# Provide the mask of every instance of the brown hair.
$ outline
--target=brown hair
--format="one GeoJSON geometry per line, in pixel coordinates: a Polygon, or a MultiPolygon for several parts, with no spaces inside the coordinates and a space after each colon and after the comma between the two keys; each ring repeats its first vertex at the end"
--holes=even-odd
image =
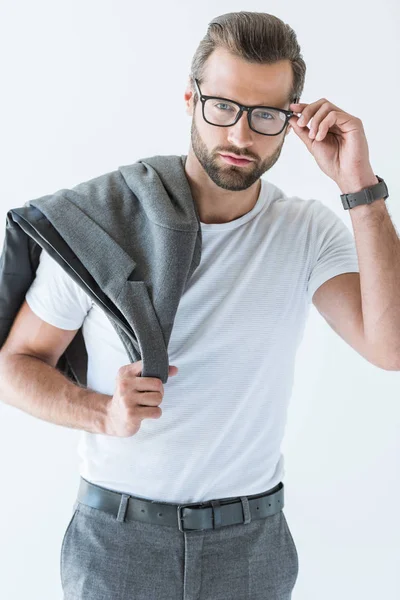
{"type": "MultiPolygon", "coordinates": [[[[292,67],[293,79],[288,101],[293,102],[297,97],[299,102],[304,86],[306,67],[296,35],[293,29],[276,16],[266,13],[241,11],[223,14],[215,18],[209,23],[207,32],[196,50],[192,60],[190,77],[193,91],[195,77],[201,83],[204,77],[207,59],[216,48],[221,47],[226,49],[233,55],[253,63],[270,64],[283,60],[290,60],[292,67]]],[[[194,97],[194,104],[197,104],[197,93],[194,97]]]]}

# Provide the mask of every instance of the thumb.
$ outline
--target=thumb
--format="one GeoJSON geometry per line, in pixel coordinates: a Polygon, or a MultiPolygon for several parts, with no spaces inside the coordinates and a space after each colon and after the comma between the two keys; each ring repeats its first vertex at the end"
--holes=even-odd
{"type": "Polygon", "coordinates": [[[309,151],[312,153],[311,149],[314,140],[309,137],[310,128],[306,125],[302,127],[297,124],[299,117],[290,117],[289,122],[292,127],[294,131],[298,136],[304,143],[309,151]]]}

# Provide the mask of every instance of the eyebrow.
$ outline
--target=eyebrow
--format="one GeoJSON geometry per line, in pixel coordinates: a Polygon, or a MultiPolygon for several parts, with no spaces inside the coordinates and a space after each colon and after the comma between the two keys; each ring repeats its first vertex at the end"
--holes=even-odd
{"type": "MultiPolygon", "coordinates": [[[[282,102],[284,103],[280,103],[277,105],[275,104],[263,103],[259,103],[250,105],[254,107],[257,106],[277,108],[280,108],[284,110],[288,110],[279,105],[282,104],[284,105],[288,102],[282,102]]],[[[240,104],[244,104],[234,99],[227,96],[216,94],[211,95],[212,94],[203,94],[205,95],[209,95],[209,96],[223,98],[234,101],[240,104]]]]}

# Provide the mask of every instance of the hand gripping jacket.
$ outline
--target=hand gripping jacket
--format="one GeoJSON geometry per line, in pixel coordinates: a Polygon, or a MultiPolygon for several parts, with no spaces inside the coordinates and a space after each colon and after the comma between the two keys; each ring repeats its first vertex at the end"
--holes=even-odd
{"type": "MultiPolygon", "coordinates": [[[[41,251],[46,250],[107,315],[124,345],[130,362],[143,361],[142,377],[157,377],[167,383],[169,363],[167,349],[179,301],[189,279],[200,262],[202,238],[199,216],[184,169],[186,156],[169,155],[146,158],[67,189],[26,202],[23,207],[11,209],[7,213],[5,237],[0,263],[0,349],[4,343],[35,275],[41,251]]],[[[55,367],[79,385],[86,386],[87,354],[81,327],[55,367]]]]}

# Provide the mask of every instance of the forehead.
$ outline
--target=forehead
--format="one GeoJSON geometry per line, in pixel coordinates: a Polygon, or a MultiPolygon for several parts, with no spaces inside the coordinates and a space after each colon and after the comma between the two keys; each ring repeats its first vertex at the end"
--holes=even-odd
{"type": "Polygon", "coordinates": [[[281,61],[270,65],[266,64],[251,63],[240,58],[233,56],[225,49],[218,48],[211,54],[206,63],[204,80],[200,90],[206,95],[214,95],[232,99],[246,105],[261,105],[283,106],[287,101],[288,94],[292,83],[292,68],[289,60],[281,61]]]}

